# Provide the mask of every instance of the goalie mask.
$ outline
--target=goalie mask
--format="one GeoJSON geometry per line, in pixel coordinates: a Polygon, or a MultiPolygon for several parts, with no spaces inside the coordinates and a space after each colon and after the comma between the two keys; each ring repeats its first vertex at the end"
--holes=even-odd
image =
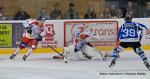
{"type": "Polygon", "coordinates": [[[74,33],[74,37],[80,37],[80,31],[78,30],[77,29],[74,33]]]}

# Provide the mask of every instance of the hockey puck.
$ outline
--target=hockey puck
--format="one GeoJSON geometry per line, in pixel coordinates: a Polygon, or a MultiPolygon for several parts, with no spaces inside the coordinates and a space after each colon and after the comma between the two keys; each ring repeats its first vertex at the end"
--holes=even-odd
{"type": "Polygon", "coordinates": [[[66,60],[65,63],[68,63],[66,60]]]}

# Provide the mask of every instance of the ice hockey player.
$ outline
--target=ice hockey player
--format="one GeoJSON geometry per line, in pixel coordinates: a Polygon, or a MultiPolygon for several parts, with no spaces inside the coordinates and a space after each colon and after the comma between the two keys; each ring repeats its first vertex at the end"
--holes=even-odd
{"type": "Polygon", "coordinates": [[[75,33],[76,34],[75,37],[75,42],[74,40],[75,44],[74,43],[75,47],[75,52],[80,51],[82,52],[83,56],[89,59],[92,59],[92,56],[88,55],[85,48],[85,45],[90,46],[92,49],[93,47],[91,43],[91,40],[94,36],[92,32],[92,28],[91,28],[88,26],[86,26],[83,31],[84,32],[79,33],[81,32],[75,33]]]}
{"type": "Polygon", "coordinates": [[[134,52],[140,56],[143,62],[147,68],[148,69],[150,70],[150,66],[147,58],[144,53],[144,51],[141,47],[141,43],[140,42],[143,35],[147,30],[147,27],[144,25],[140,23],[132,22],[132,16],[128,15],[124,18],[125,22],[121,27],[119,30],[118,39],[119,37],[119,42],[120,42],[118,46],[118,47],[115,48],[112,54],[112,58],[113,57],[109,66],[111,68],[115,65],[116,61],[118,58],[119,51],[120,52],[124,50],[124,49],[129,47],[133,48],[134,52]]]}
{"type": "MultiPolygon", "coordinates": [[[[92,38],[96,38],[99,39],[99,37],[95,36],[92,32],[92,28],[91,28],[88,26],[86,26],[83,31],[82,31],[78,29],[75,31],[72,41],[71,45],[70,45],[72,49],[74,46],[74,50],[73,53],[77,53],[77,52],[81,51],[82,55],[86,58],[91,59],[96,59],[92,56],[88,55],[88,54],[85,48],[86,45],[90,47],[102,56],[102,60],[103,58],[103,57],[101,53],[102,52],[97,51],[92,45],[91,42],[92,38]]],[[[66,50],[67,49],[69,48],[65,48],[65,52],[66,50]]]]}
{"type": "Polygon", "coordinates": [[[45,19],[43,17],[43,19],[38,21],[34,19],[28,19],[23,22],[23,26],[25,27],[25,31],[24,32],[23,37],[18,48],[15,53],[13,53],[10,57],[10,59],[16,58],[15,57],[19,52],[21,50],[27,47],[28,45],[29,47],[29,49],[27,53],[23,56],[23,60],[25,61],[28,56],[32,53],[32,50],[35,50],[37,47],[39,41],[42,41],[42,36],[43,38],[46,34],[46,31],[44,27],[44,23],[45,19]]]}

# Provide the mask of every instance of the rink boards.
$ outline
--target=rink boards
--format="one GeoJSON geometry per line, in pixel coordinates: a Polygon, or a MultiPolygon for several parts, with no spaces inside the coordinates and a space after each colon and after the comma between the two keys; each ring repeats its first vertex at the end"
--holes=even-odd
{"type": "MultiPolygon", "coordinates": [[[[64,28],[65,24],[64,23],[69,21],[73,21],[76,22],[77,20],[79,24],[80,20],[82,22],[93,22],[91,23],[95,22],[108,21],[113,21],[111,22],[115,21],[118,22],[118,26],[120,27],[124,22],[124,20],[122,19],[88,19],[88,20],[86,19],[82,20],[84,19],[80,19],[76,20],[47,20],[46,23],[48,25],[47,29],[49,29],[48,32],[49,33],[51,34],[47,36],[51,39],[47,39],[49,40],[42,45],[46,46],[48,44],[52,45],[58,52],[63,52],[64,42],[65,36],[64,32],[64,28]]],[[[18,30],[22,29],[23,30],[22,26],[22,22],[24,21],[0,21],[1,27],[1,28],[0,32],[4,34],[1,34],[0,43],[0,54],[10,54],[14,52],[15,52],[15,47],[16,49],[19,44],[22,36],[22,34],[20,32],[23,32],[21,31],[19,31],[19,34],[18,31],[18,30]],[[3,26],[8,27],[12,27],[14,28],[9,28],[5,29],[5,33],[1,31],[3,31],[3,26]],[[3,47],[4,45],[8,46],[7,48],[3,47]],[[7,34],[8,31],[11,34],[7,34]],[[8,39],[12,39],[13,40],[8,40],[8,39]],[[9,24],[13,23],[12,24],[12,25],[9,24]],[[9,38],[6,37],[11,37],[9,38]],[[11,46],[10,44],[11,42],[11,46]],[[10,30],[11,29],[13,30],[10,30]]],[[[144,50],[150,50],[150,34],[146,34],[143,38],[141,42],[143,46],[142,46],[144,50]]],[[[149,22],[150,18],[134,18],[133,20],[134,22],[138,22],[144,24],[149,28],[149,33],[150,31],[150,24],[149,22]]],[[[37,49],[32,52],[37,53],[53,53],[54,51],[52,49],[48,48],[40,48],[43,47],[39,45],[38,49],[37,49]]],[[[116,47],[114,46],[106,46],[102,45],[104,46],[95,47],[99,50],[104,51],[110,51],[114,49],[116,47]]],[[[20,52],[23,53],[27,52],[27,49],[25,49],[20,52]]],[[[128,49],[126,49],[126,51],[131,50],[130,48],[128,49]]]]}
{"type": "MultiPolygon", "coordinates": [[[[35,50],[34,49],[33,53],[56,53],[50,48],[39,48],[35,50]]],[[[1,47],[0,52],[0,54],[11,54],[16,51],[14,50],[16,49],[8,48],[2,49],[1,47]]],[[[97,46],[97,50],[99,50],[103,49],[103,51],[111,50],[113,48],[111,47],[104,47],[98,48],[97,46]]],[[[141,47],[145,50],[150,50],[150,46],[149,45],[145,46],[147,45],[141,47]]],[[[63,48],[54,48],[59,52],[63,52],[63,48]]],[[[29,50],[28,49],[25,49],[21,50],[21,53],[25,53],[29,50]]],[[[128,49],[125,49],[125,51],[129,51],[133,49],[130,48],[126,48],[128,49]]]]}

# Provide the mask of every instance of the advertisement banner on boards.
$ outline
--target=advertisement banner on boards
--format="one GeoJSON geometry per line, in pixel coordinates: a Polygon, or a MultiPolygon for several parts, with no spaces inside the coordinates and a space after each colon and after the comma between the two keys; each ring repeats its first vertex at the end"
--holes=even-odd
{"type": "Polygon", "coordinates": [[[23,35],[24,29],[23,25],[21,24],[23,23],[12,23],[13,29],[12,28],[13,32],[13,36],[12,41],[13,39],[13,46],[12,44],[13,48],[19,47],[17,46],[19,45],[23,35]]]}
{"type": "Polygon", "coordinates": [[[43,41],[40,42],[38,46],[44,48],[51,46],[52,47],[57,47],[57,43],[55,38],[55,34],[54,25],[52,24],[45,24],[46,30],[46,35],[47,36],[43,37],[43,41]],[[41,44],[40,45],[40,43],[41,43],[41,44]]]}
{"type": "MultiPolygon", "coordinates": [[[[97,25],[93,23],[94,24],[88,23],[83,24],[79,22],[82,21],[80,22],[85,21],[118,21],[118,27],[119,27],[124,23],[123,19],[104,19],[106,20],[102,19],[84,20],[78,19],[80,20],[47,20],[45,23],[48,25],[47,29],[47,33],[49,33],[45,38],[46,41],[40,44],[43,44],[38,46],[43,47],[47,47],[47,45],[52,45],[54,47],[64,47],[64,42],[68,42],[69,41],[69,37],[71,37],[70,33],[68,33],[70,28],[70,26],[74,25],[74,23],[71,23],[63,24],[67,21],[77,21],[80,23],[76,24],[75,25],[75,27],[79,25],[81,25],[82,26],[87,24],[88,25],[93,27],[97,27],[99,24],[97,25]],[[66,26],[66,30],[64,30],[64,26],[66,26]],[[67,32],[66,33],[66,34],[63,33],[67,32]],[[70,36],[67,36],[68,35],[70,36]],[[48,40],[50,41],[47,41],[48,40]]],[[[3,23],[4,24],[9,27],[8,30],[10,27],[12,35],[12,40],[9,41],[9,44],[11,45],[5,46],[4,45],[4,40],[1,38],[3,38],[3,34],[1,34],[0,42],[0,46],[1,48],[4,47],[9,47],[7,46],[15,48],[18,47],[19,44],[23,35],[24,29],[23,25],[22,24],[23,21],[0,21],[1,27],[3,23]],[[11,27],[8,26],[13,26],[11,27]]],[[[102,35],[101,40],[105,40],[107,39],[108,41],[111,35],[107,36],[104,37],[106,38],[103,38],[105,34],[104,35],[102,34],[106,31],[112,31],[107,29],[106,30],[102,30],[106,28],[104,28],[98,29],[92,28],[95,29],[95,33],[100,35],[101,37],[102,35]]],[[[139,19],[139,18],[137,19],[133,19],[134,22],[138,22],[143,24],[147,26],[148,29],[150,29],[149,18],[143,18],[139,19]]],[[[150,45],[149,39],[150,41],[150,36],[149,32],[150,32],[149,30],[148,33],[144,35],[144,36],[141,42],[143,46],[144,45],[150,45]]],[[[107,26],[112,24],[105,24],[99,23],[101,24],[99,25],[104,27],[105,25],[107,26]]],[[[9,35],[7,36],[10,36],[10,32],[9,35]]],[[[75,28],[72,29],[75,30],[75,28]]],[[[1,29],[0,29],[1,31],[3,30],[1,29]]]]}
{"type": "MultiPolygon", "coordinates": [[[[49,46],[56,47],[57,47],[57,42],[55,40],[54,35],[55,37],[55,32],[53,24],[45,24],[46,30],[46,35],[47,36],[43,37],[43,41],[40,41],[38,45],[39,48],[45,48],[49,46]]],[[[13,29],[13,46],[14,48],[18,47],[22,39],[25,28],[24,27],[22,24],[23,23],[12,23],[13,29]]]]}
{"type": "MultiPolygon", "coordinates": [[[[66,21],[64,25],[66,26],[64,26],[65,40],[64,38],[65,42],[65,46],[67,46],[69,42],[70,43],[72,40],[72,38],[74,34],[76,31],[80,31],[81,35],[82,34],[85,32],[91,31],[94,36],[97,36],[97,39],[93,40],[95,41],[91,40],[94,46],[111,46],[115,45],[115,44],[117,40],[117,29],[118,31],[117,21],[66,21]]],[[[91,39],[93,39],[92,37],[91,39]]]]}
{"type": "Polygon", "coordinates": [[[6,47],[12,47],[12,24],[0,24],[0,48],[4,47],[8,48],[6,47]]]}

